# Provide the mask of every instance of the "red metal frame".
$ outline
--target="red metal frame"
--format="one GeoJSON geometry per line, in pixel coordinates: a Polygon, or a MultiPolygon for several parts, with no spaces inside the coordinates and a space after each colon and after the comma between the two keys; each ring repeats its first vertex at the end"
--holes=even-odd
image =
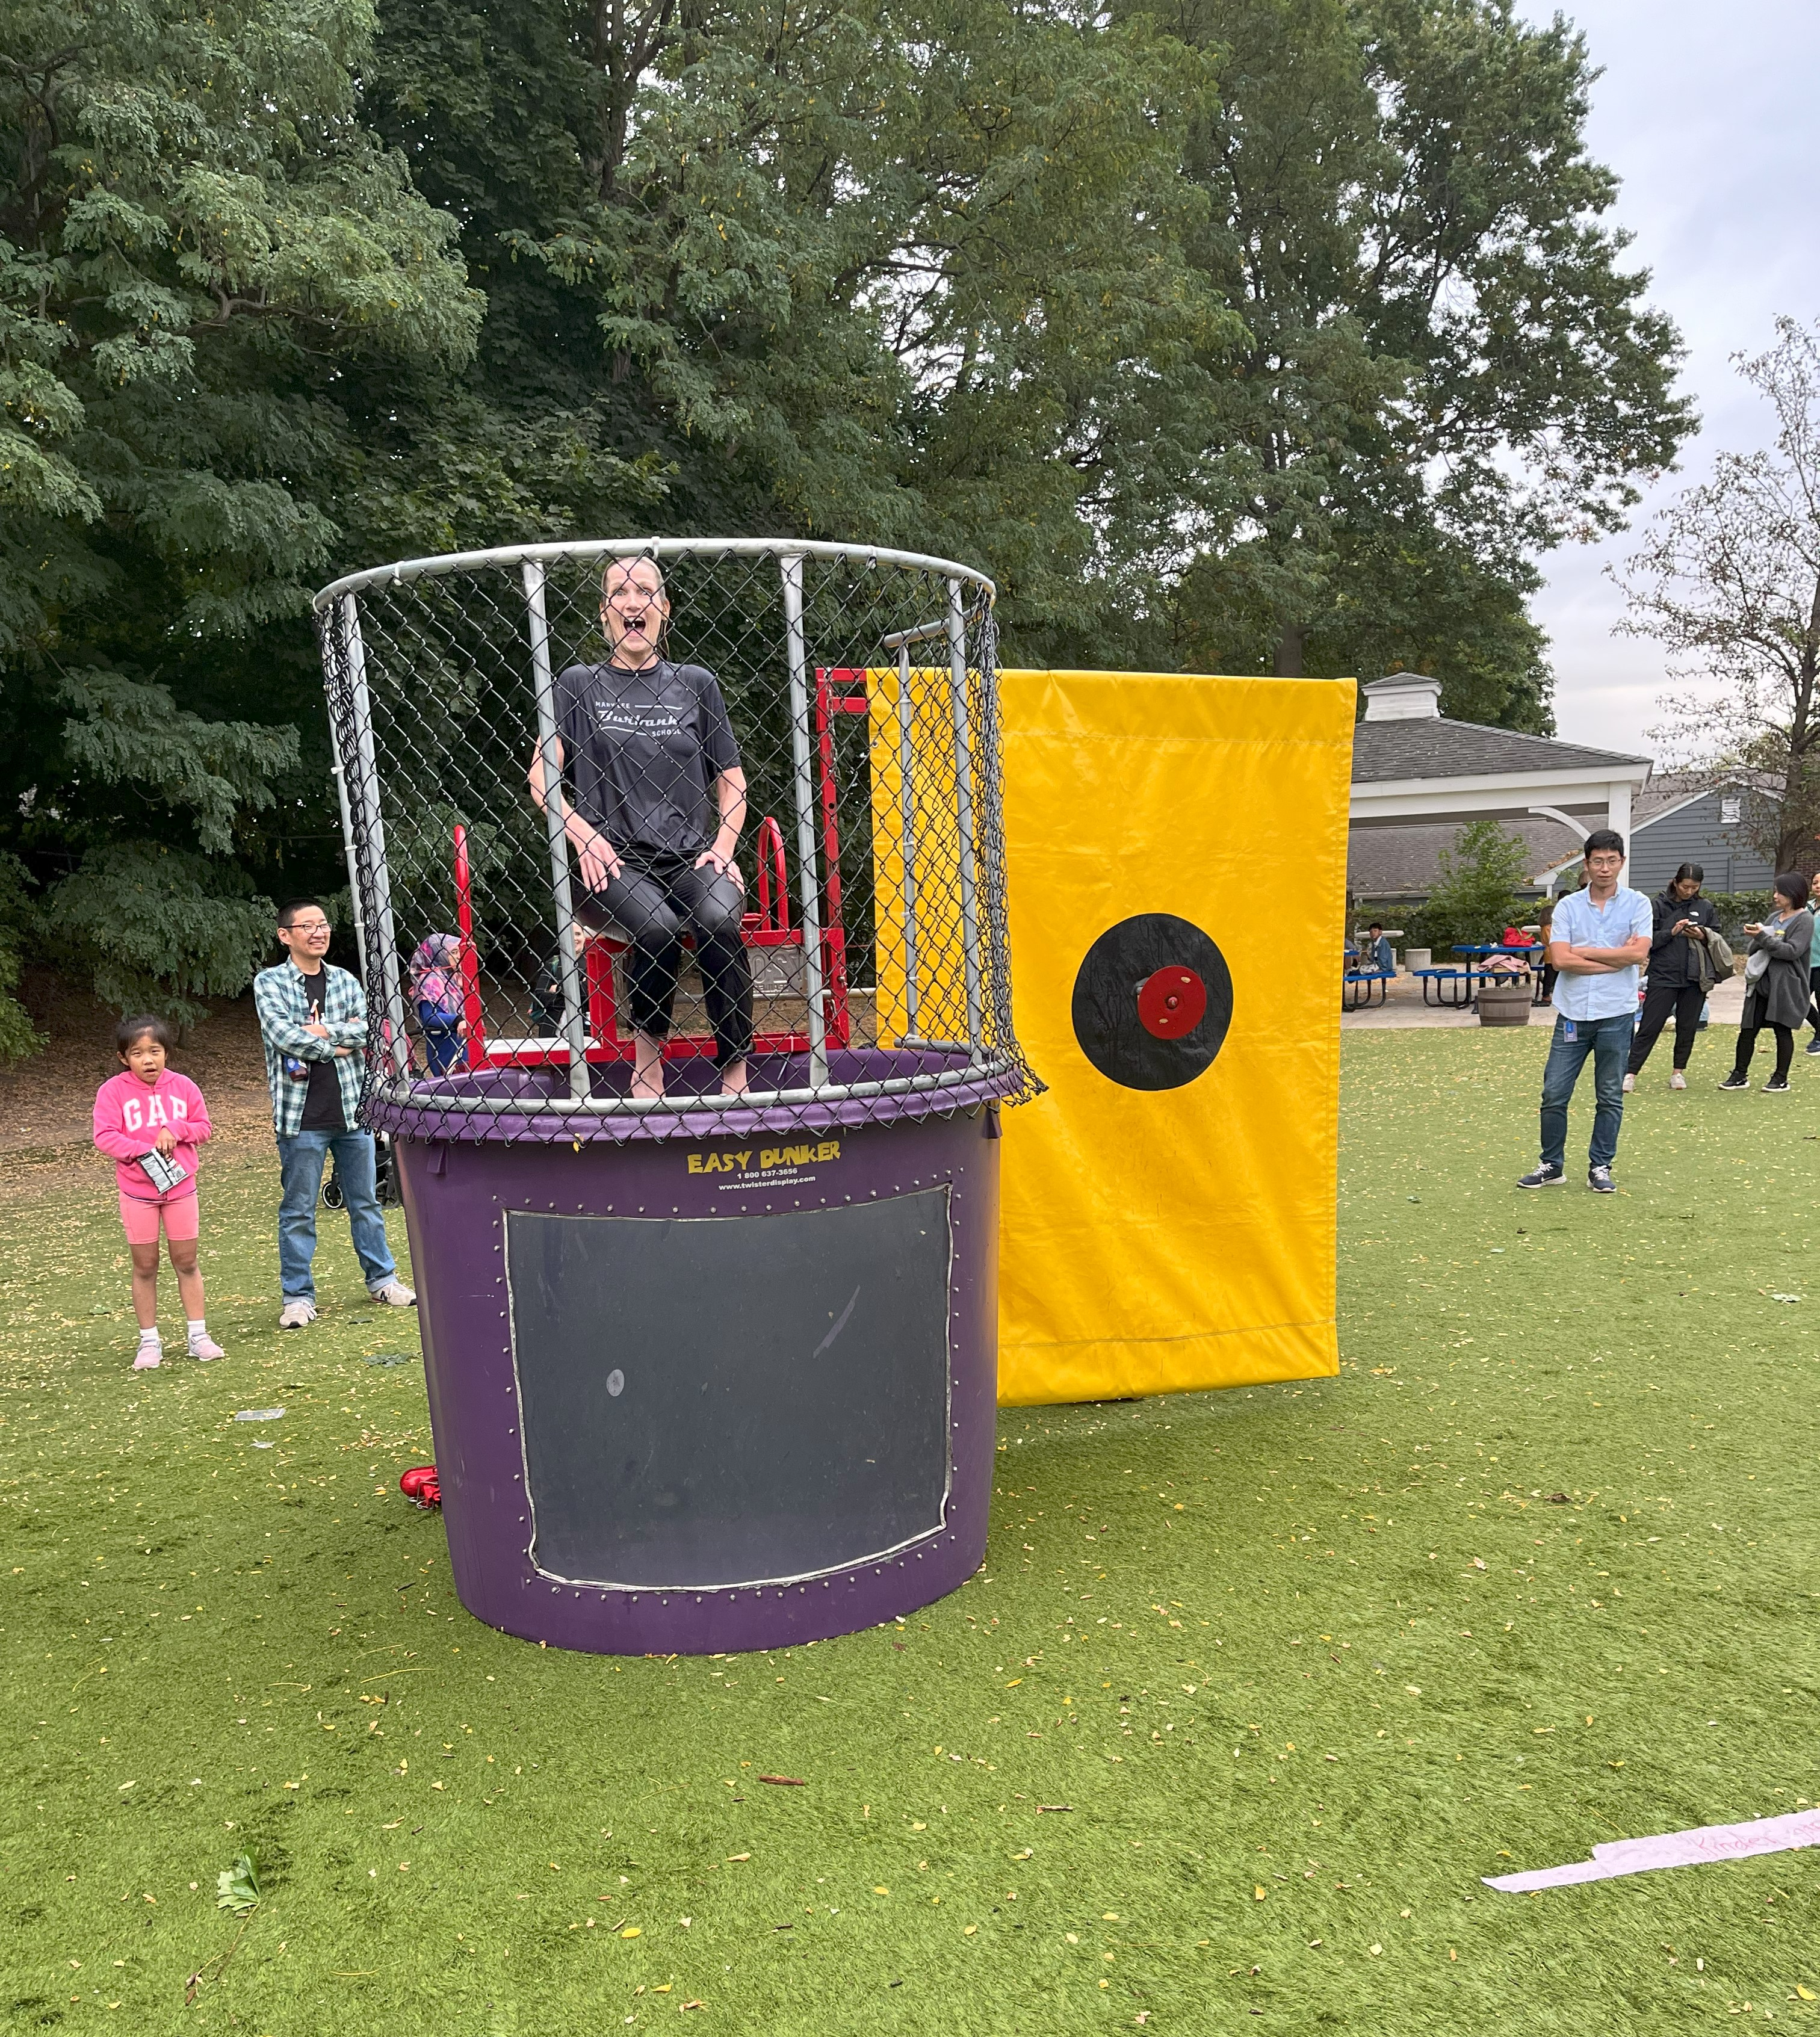
{"type": "Polygon", "coordinates": [[[486,1058],[484,1011],[480,995],[477,952],[474,945],[471,874],[466,827],[457,822],[453,834],[460,969],[464,987],[464,1015],[466,1021],[465,1060],[470,1069],[482,1065],[486,1058]]]}
{"type": "MultiPolygon", "coordinates": [[[[865,673],[851,668],[817,668],[814,712],[823,855],[827,874],[821,947],[827,1045],[842,1049],[849,1042],[851,1023],[840,878],[837,792],[832,717],[835,713],[866,714],[867,695],[834,694],[835,684],[865,683],[865,673]]],[[[455,878],[470,1067],[567,1064],[568,1047],[501,1049],[486,1045],[472,930],[471,879],[466,827],[458,823],[454,830],[455,878]]],[[[803,947],[803,929],[791,925],[784,836],[774,817],[762,818],[755,837],[757,910],[744,914],[741,935],[747,947],[803,947]]],[[[592,935],[581,949],[588,1012],[587,1059],[591,1064],[632,1060],[634,1045],[619,1032],[611,962],[626,945],[612,935],[592,935]]],[[[752,1044],[755,1054],[789,1054],[808,1050],[807,1034],[759,1034],[752,1044]]],[[[665,1042],[665,1059],[681,1059],[713,1052],[712,1037],[686,1035],[665,1042]]]]}

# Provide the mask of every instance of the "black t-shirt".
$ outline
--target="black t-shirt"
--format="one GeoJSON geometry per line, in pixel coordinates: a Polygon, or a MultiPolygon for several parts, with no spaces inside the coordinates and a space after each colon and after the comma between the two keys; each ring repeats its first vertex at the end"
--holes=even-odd
{"type": "MultiPolygon", "coordinates": [[[[333,1061],[308,1061],[308,1090],[300,1126],[300,1131],[339,1132],[346,1130],[339,1077],[333,1061]]],[[[327,968],[319,968],[314,974],[303,976],[312,1023],[320,1022],[327,977],[327,968]]]]}
{"type": "Polygon", "coordinates": [[[569,667],[555,681],[555,711],[576,811],[603,830],[614,849],[693,857],[709,845],[717,823],[709,792],[720,774],[740,765],[740,754],[717,680],[703,667],[660,660],[643,671],[627,672],[607,663],[569,667]]]}

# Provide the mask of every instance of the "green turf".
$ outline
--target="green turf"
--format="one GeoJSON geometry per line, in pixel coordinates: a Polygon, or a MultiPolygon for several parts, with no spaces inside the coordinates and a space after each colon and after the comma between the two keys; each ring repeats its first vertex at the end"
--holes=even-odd
{"type": "Polygon", "coordinates": [[[1581,1857],[1604,1839],[1788,1811],[1816,1797],[1816,1163],[1820,1079],[1784,1100],[1716,1093],[1716,1054],[1682,1097],[1657,1068],[1629,1109],[1617,1199],[1510,1188],[1532,1151],[1539,1035],[1422,1031],[1347,1042],[1341,1294],[1346,1367],[1338,1380],[1133,1404],[1006,1414],[990,1556],[983,1576],[897,1630],[743,1659],[608,1661],[534,1649],[478,1626],[453,1600],[440,1527],[389,1490],[401,1467],[430,1454],[420,1367],[369,1366],[368,1355],[415,1349],[411,1326],[367,1306],[332,1218],[320,1323],[295,1339],[275,1332],[270,1169],[217,1170],[209,1185],[204,1259],[229,1362],[134,1377],[127,1282],[110,1191],[0,1210],[8,1381],[0,1461],[5,1514],[6,2028],[574,2034],[675,2026],[770,2031],[1613,2031],[1816,2014],[1820,1994],[1820,1851],[1510,1898],[1480,1876],[1581,1857]],[[257,1857],[266,1898],[241,1933],[214,1903],[217,1873],[243,1848],[257,1857]],[[282,1422],[236,1425],[236,1408],[283,1404],[282,1422]],[[185,1978],[235,1948],[186,2010],[185,1978]]]}

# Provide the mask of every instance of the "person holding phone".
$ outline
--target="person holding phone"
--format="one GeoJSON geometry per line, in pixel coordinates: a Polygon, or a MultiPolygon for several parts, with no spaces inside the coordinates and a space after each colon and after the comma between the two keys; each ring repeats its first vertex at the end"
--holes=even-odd
{"type": "Polygon", "coordinates": [[[1674,1039],[1670,1089],[1683,1090],[1711,968],[1702,969],[1702,953],[1719,928],[1716,910],[1701,893],[1705,873],[1699,864],[1681,864],[1671,883],[1652,901],[1653,925],[1642,1015],[1631,1046],[1624,1089],[1630,1092],[1671,1015],[1674,1022],[1674,1039]]]}
{"type": "Polygon", "coordinates": [[[195,1083],[166,1065],[174,1038],[166,1022],[153,1014],[123,1018],[116,1030],[115,1043],[120,1071],[100,1086],[94,1102],[93,1125],[96,1147],[115,1161],[119,1211],[129,1248],[132,1298],[140,1330],[134,1370],[157,1369],[164,1351],[157,1321],[157,1286],[161,1229],[185,1311],[187,1355],[204,1362],[225,1355],[206,1328],[203,1279],[199,1266],[199,1210],[196,1177],[199,1147],[213,1136],[206,1102],[195,1083]]]}
{"type": "Polygon", "coordinates": [[[1810,992],[1809,957],[1814,935],[1814,916],[1807,908],[1809,882],[1798,872],[1779,873],[1773,880],[1774,911],[1766,921],[1747,924],[1742,931],[1752,939],[1746,969],[1746,989],[1734,1068],[1719,1087],[1731,1091],[1748,1088],[1748,1073],[1760,1030],[1767,1024],[1776,1034],[1776,1056],[1774,1072],[1762,1087],[1766,1094],[1788,1094],[1795,1029],[1806,1021],[1810,992]]]}

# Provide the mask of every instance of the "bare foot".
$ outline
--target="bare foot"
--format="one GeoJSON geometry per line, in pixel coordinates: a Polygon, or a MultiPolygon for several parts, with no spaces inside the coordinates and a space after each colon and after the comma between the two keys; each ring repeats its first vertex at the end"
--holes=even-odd
{"type": "Polygon", "coordinates": [[[731,1064],[723,1071],[721,1094],[725,1097],[742,1096],[747,1093],[749,1079],[747,1062],[742,1061],[731,1064]]]}
{"type": "Polygon", "coordinates": [[[664,1093],[664,1068],[661,1044],[638,1033],[634,1033],[634,1068],[629,1092],[633,1099],[645,1100],[661,1098],[664,1093]]]}

